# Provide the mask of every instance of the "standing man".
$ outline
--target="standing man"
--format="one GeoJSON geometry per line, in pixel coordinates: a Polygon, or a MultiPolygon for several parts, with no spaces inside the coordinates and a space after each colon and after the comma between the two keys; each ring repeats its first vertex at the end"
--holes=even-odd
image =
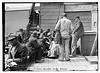
{"type": "Polygon", "coordinates": [[[74,19],[75,21],[75,27],[72,33],[72,47],[71,45],[72,49],[72,53],[71,51],[72,54],[72,57],[75,57],[76,55],[77,42],[79,39],[80,38],[83,36],[84,32],[84,28],[79,16],[78,16],[74,19]]]}
{"type": "Polygon", "coordinates": [[[59,20],[58,21],[56,25],[55,30],[60,30],[61,35],[62,39],[61,40],[62,42],[60,46],[60,50],[59,61],[64,61],[64,57],[66,61],[67,61],[71,60],[69,58],[70,53],[69,48],[69,39],[70,41],[69,37],[70,39],[71,27],[71,22],[68,18],[67,20],[67,15],[68,14],[64,13],[62,18],[59,20]]]}

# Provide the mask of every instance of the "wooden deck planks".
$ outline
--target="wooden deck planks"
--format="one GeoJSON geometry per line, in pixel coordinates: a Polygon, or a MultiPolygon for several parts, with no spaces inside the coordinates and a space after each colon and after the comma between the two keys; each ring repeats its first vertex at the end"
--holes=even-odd
{"type": "Polygon", "coordinates": [[[98,64],[97,56],[85,56],[85,59],[91,64],[98,64]]]}
{"type": "Polygon", "coordinates": [[[94,71],[97,70],[97,64],[94,65],[92,65],[87,62],[84,57],[75,57],[75,58],[71,58],[71,60],[67,62],[67,61],[63,61],[63,62],[58,61],[58,59],[48,59],[47,57],[43,63],[38,63],[33,65],[31,65],[31,67],[28,68],[35,71],[94,71]],[[40,69],[38,70],[38,69],[40,69]],[[33,66],[33,67],[32,67],[33,66]]]}

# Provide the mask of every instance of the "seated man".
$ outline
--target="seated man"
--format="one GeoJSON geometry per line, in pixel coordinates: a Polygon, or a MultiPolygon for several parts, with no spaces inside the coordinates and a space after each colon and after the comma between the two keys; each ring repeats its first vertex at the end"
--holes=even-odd
{"type": "Polygon", "coordinates": [[[57,58],[59,55],[59,51],[60,45],[56,43],[56,39],[52,39],[52,41],[49,48],[50,50],[48,52],[48,57],[52,57],[57,58]]]}
{"type": "Polygon", "coordinates": [[[25,42],[24,41],[24,36],[25,34],[23,29],[19,29],[18,41],[21,43],[25,42]]]}
{"type": "Polygon", "coordinates": [[[77,41],[80,39],[78,38],[81,38],[83,36],[84,32],[84,28],[79,16],[78,16],[74,19],[76,23],[75,25],[76,25],[72,33],[72,43],[71,48],[72,46],[72,52],[71,50],[72,57],[76,56],[77,41]]]}
{"type": "Polygon", "coordinates": [[[12,47],[11,48],[9,51],[9,56],[6,63],[7,65],[7,69],[8,67],[11,71],[14,70],[19,70],[25,68],[26,69],[27,60],[28,52],[28,48],[27,50],[26,46],[24,46],[18,42],[16,35],[11,35],[8,39],[8,40],[12,47]],[[23,66],[25,67],[22,67],[23,66]]]}

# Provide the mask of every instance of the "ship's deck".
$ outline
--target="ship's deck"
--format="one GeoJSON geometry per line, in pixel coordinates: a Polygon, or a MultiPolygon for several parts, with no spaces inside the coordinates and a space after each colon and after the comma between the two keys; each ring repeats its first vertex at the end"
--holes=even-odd
{"type": "Polygon", "coordinates": [[[63,61],[58,61],[58,59],[47,59],[49,58],[42,59],[45,61],[42,63],[35,63],[31,64],[28,68],[28,70],[35,71],[94,71],[98,70],[98,64],[92,64],[87,61],[84,56],[76,56],[78,57],[70,58],[71,60],[67,62],[68,61],[65,61],[61,62],[63,61]]]}

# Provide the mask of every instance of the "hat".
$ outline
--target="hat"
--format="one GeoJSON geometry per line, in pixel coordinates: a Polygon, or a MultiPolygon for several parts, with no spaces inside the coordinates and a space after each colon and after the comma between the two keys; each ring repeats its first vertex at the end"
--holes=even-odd
{"type": "Polygon", "coordinates": [[[34,31],[32,34],[33,37],[37,37],[37,31],[34,31]]]}
{"type": "Polygon", "coordinates": [[[22,32],[23,30],[24,29],[20,29],[18,30],[22,32]]]}
{"type": "Polygon", "coordinates": [[[11,41],[15,39],[16,38],[18,37],[14,34],[11,34],[7,39],[7,41],[11,41]]]}

